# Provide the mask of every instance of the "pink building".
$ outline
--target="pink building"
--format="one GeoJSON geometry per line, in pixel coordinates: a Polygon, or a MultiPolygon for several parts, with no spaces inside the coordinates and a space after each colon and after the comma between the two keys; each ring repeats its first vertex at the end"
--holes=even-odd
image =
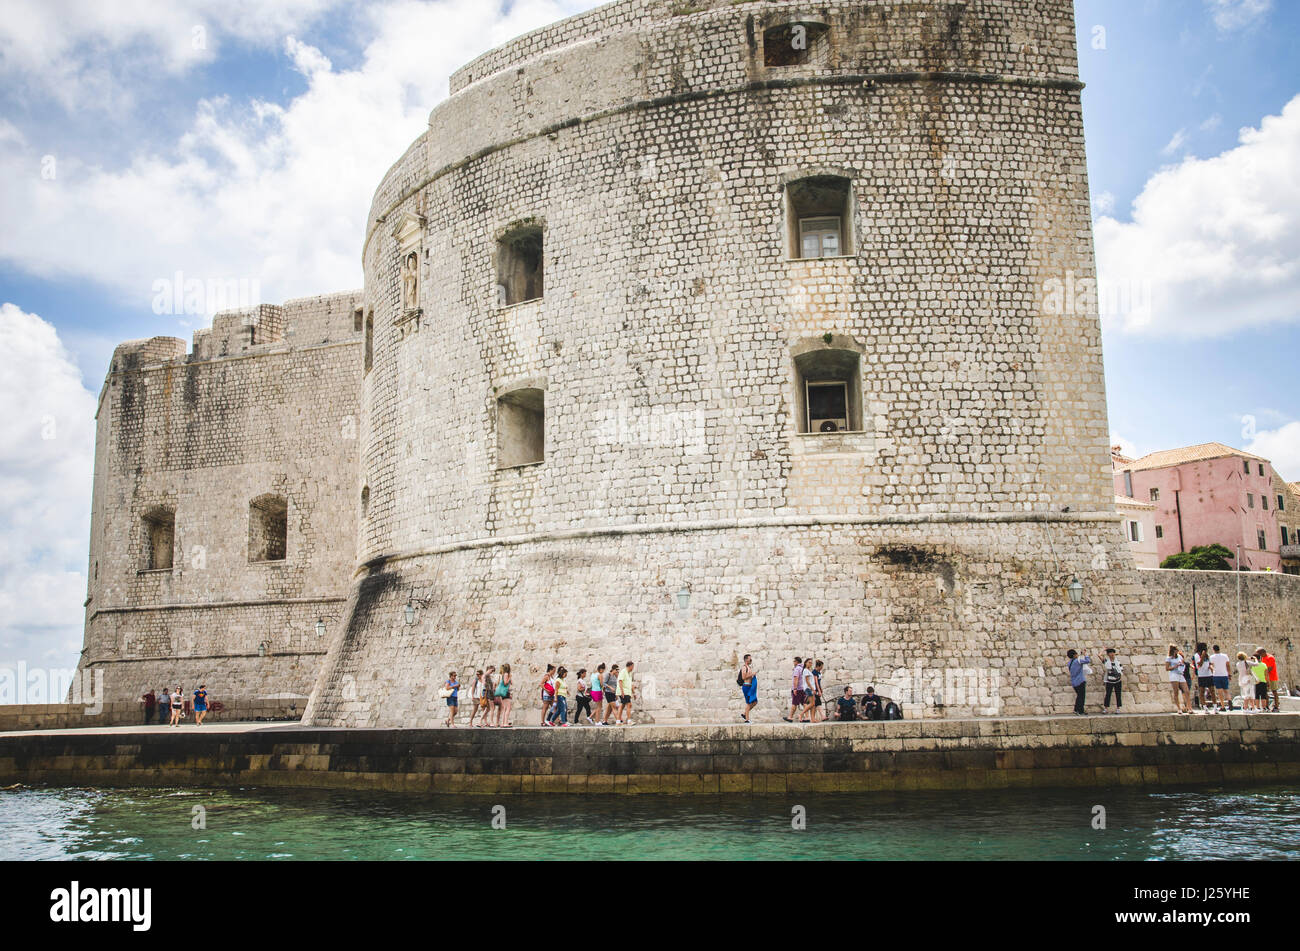
{"type": "Polygon", "coordinates": [[[1200,546],[1220,544],[1236,553],[1240,545],[1242,569],[1282,571],[1281,548],[1295,544],[1293,525],[1300,525],[1296,512],[1288,510],[1288,493],[1277,492],[1275,475],[1269,460],[1217,443],[1153,453],[1133,461],[1114,452],[1115,494],[1155,504],[1155,539],[1159,561],[1200,546]]]}

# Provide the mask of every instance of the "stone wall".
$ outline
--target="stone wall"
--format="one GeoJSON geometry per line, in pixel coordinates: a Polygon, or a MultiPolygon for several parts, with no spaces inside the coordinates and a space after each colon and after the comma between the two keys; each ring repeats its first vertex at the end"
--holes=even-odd
{"type": "Polygon", "coordinates": [[[793,727],[741,727],[561,730],[316,730],[291,727],[238,732],[202,729],[0,736],[0,785],[45,783],[105,786],[285,786],[493,796],[545,794],[783,795],[792,793],[979,789],[1277,783],[1300,778],[1300,715],[1235,715],[1220,717],[1118,717],[1086,719],[844,724],[804,730],[793,727]]]}
{"type": "Polygon", "coordinates": [[[1251,653],[1265,646],[1277,659],[1280,677],[1289,686],[1300,687],[1300,660],[1295,647],[1300,644],[1300,577],[1271,573],[1244,573],[1238,578],[1234,572],[1159,571],[1137,573],[1137,579],[1152,606],[1158,644],[1166,654],[1169,643],[1178,645],[1190,654],[1198,641],[1218,645],[1235,660],[1237,652],[1251,653]],[[1193,584],[1196,589],[1196,614],[1199,636],[1193,634],[1193,584]],[[1240,582],[1240,636],[1238,632],[1238,587],[1240,582]]]}
{"type": "MultiPolygon", "coordinates": [[[[782,698],[790,655],[813,651],[855,681],[919,663],[929,672],[999,670],[1006,712],[1062,710],[1063,650],[1110,643],[1151,660],[1149,605],[1119,571],[1133,565],[1114,515],[1099,322],[1090,306],[1047,307],[1045,289],[1095,274],[1071,3],[1066,0],[904,3],[831,2],[811,12],[790,4],[629,0],[524,37],[474,62],[376,192],[364,251],[365,307],[374,320],[374,366],[362,385],[361,478],[369,491],[352,597],[307,715],[313,722],[355,725],[431,724],[442,716],[433,692],[451,667],[515,662],[527,703],[542,664],[637,661],[656,689],[642,712],[657,721],[735,715],[734,664],[745,650],[763,657],[767,716],[782,698]],[[799,260],[789,247],[791,186],[818,175],[848,181],[846,257],[799,260]],[[858,432],[802,434],[797,359],[824,352],[849,363],[858,432]],[[521,221],[544,229],[545,297],[506,308],[498,303],[497,242],[521,221]],[[498,456],[499,396],[524,385],[545,392],[545,461],[506,469],[498,456]],[[827,48],[814,65],[767,66],[766,31],[802,18],[827,26],[827,48]],[[1075,574],[1087,579],[1089,601],[1072,612],[1064,592],[1075,574]],[[678,619],[671,604],[682,585],[692,589],[693,612],[678,619]],[[420,621],[407,628],[401,605],[420,600],[420,621]],[[420,262],[415,292],[404,266],[413,251],[420,262]]],[[[923,688],[912,713],[952,717],[977,708],[923,688]]],[[[1154,682],[1136,674],[1132,702],[1155,704],[1154,682]]]]}
{"type": "MultiPolygon", "coordinates": [[[[123,701],[103,704],[100,708],[92,708],[80,703],[0,705],[0,732],[59,730],[82,730],[121,726],[144,726],[143,704],[123,701]]],[[[227,723],[272,720],[297,720],[302,716],[306,698],[289,699],[280,699],[219,701],[222,709],[210,709],[203,728],[227,723]]],[[[194,725],[193,714],[188,714],[182,721],[182,728],[189,729],[194,725]]],[[[161,730],[166,725],[158,722],[155,715],[152,725],[161,730]]]]}
{"type": "Polygon", "coordinates": [[[335,625],[346,595],[356,537],[358,398],[361,373],[359,293],[303,299],[215,316],[211,329],[197,331],[190,355],[180,340],[162,338],[120,345],[101,393],[98,415],[85,648],[80,667],[103,669],[108,701],[132,701],[150,687],[207,684],[212,694],[239,701],[309,694],[324,648],[314,628],[319,617],[335,625]],[[283,559],[258,561],[265,530],[251,504],[267,497],[285,505],[283,559]],[[156,569],[148,561],[146,518],[171,519],[169,548],[156,569]]]}

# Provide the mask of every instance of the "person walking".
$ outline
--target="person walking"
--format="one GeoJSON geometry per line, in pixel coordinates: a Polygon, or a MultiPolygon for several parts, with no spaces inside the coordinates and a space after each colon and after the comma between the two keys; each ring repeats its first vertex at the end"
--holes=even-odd
{"type": "Polygon", "coordinates": [[[1086,715],[1085,709],[1087,682],[1087,665],[1091,665],[1091,659],[1087,655],[1081,658],[1076,650],[1072,649],[1067,652],[1068,663],[1067,667],[1071,685],[1075,692],[1076,697],[1074,707],[1074,713],[1081,716],[1086,715]]]}
{"type": "Polygon", "coordinates": [[[788,716],[781,718],[786,722],[794,722],[797,712],[801,710],[804,704],[803,681],[804,666],[802,657],[796,656],[794,660],[794,666],[792,678],[791,704],[788,716]]]}
{"type": "Polygon", "coordinates": [[[1213,696],[1211,701],[1217,705],[1216,712],[1231,712],[1231,660],[1228,655],[1222,652],[1220,646],[1216,644],[1210,657],[1213,696]]]}
{"type": "Polygon", "coordinates": [[[815,685],[814,716],[814,723],[818,718],[818,711],[820,711],[820,717],[823,721],[829,718],[825,707],[823,689],[824,662],[820,659],[815,662],[813,674],[815,685]]]}
{"type": "Polygon", "coordinates": [[[483,696],[483,714],[479,727],[490,727],[499,723],[500,703],[495,691],[497,682],[495,665],[490,665],[484,673],[483,696]]]}
{"type": "Polygon", "coordinates": [[[550,710],[554,703],[554,677],[555,665],[548,664],[540,687],[542,708],[540,725],[546,726],[550,724],[550,710]]]}
{"type": "Polygon", "coordinates": [[[143,705],[144,719],[144,724],[149,725],[152,723],[157,705],[157,697],[151,688],[147,688],[146,693],[141,696],[140,701],[143,705]]]}
{"type": "MultiPolygon", "coordinates": [[[[1271,712],[1280,712],[1280,701],[1279,697],[1280,683],[1275,657],[1264,648],[1257,650],[1257,655],[1267,668],[1268,678],[1267,682],[1268,692],[1271,696],[1272,703],[1271,712]]],[[[1266,697],[1265,710],[1269,709],[1268,701],[1266,697]]]]}
{"type": "Polygon", "coordinates": [[[617,687],[619,675],[619,665],[613,664],[605,678],[604,696],[606,704],[605,714],[602,718],[603,724],[617,724],[617,687]]]}
{"type": "Polygon", "coordinates": [[[813,722],[815,717],[815,694],[814,661],[810,656],[805,662],[802,673],[804,697],[804,706],[799,722],[813,722]]]}
{"type": "Polygon", "coordinates": [[[1116,713],[1122,713],[1122,689],[1123,667],[1117,660],[1116,650],[1112,648],[1106,650],[1103,665],[1105,693],[1103,708],[1103,714],[1108,714],[1111,701],[1113,695],[1116,702],[1116,713]]]}
{"type": "MultiPolygon", "coordinates": [[[[475,727],[475,720],[483,707],[484,674],[483,670],[476,670],[474,681],[471,686],[470,699],[470,706],[471,712],[467,727],[475,727]]],[[[486,719],[486,712],[483,717],[486,719]]]]}
{"type": "Polygon", "coordinates": [[[447,710],[446,727],[453,728],[456,715],[458,711],[458,693],[460,686],[456,672],[452,671],[444,685],[443,692],[445,696],[447,710]]]}
{"type": "Polygon", "coordinates": [[[199,688],[193,693],[193,708],[195,716],[195,722],[196,726],[202,726],[208,710],[208,695],[206,690],[206,686],[201,684],[199,688]]]}
{"type": "Polygon", "coordinates": [[[170,698],[171,707],[170,726],[179,727],[184,710],[184,693],[182,687],[178,686],[173,691],[170,698]]]}
{"type": "Polygon", "coordinates": [[[1243,712],[1252,712],[1255,707],[1255,692],[1256,682],[1251,663],[1244,652],[1239,652],[1235,664],[1237,675],[1238,687],[1241,693],[1243,712]]]}
{"type": "Polygon", "coordinates": [[[551,726],[567,727],[567,707],[568,685],[565,679],[568,673],[566,668],[562,666],[557,670],[554,682],[555,692],[555,699],[552,711],[551,726]]]}
{"type": "Polygon", "coordinates": [[[171,709],[171,698],[169,689],[165,686],[158,692],[157,709],[157,721],[158,725],[162,725],[169,724],[171,709]]]}
{"type": "Polygon", "coordinates": [[[589,680],[593,710],[594,725],[605,726],[605,717],[603,713],[605,708],[606,692],[605,674],[606,666],[602,661],[596,668],[589,680]]]}
{"type": "Polygon", "coordinates": [[[1209,697],[1213,690],[1213,676],[1208,645],[1204,643],[1198,643],[1193,656],[1193,665],[1195,669],[1197,681],[1196,696],[1198,711],[1203,714],[1208,712],[1209,697]]]}
{"type": "Polygon", "coordinates": [[[757,682],[756,669],[752,660],[752,655],[746,654],[743,659],[743,663],[738,675],[738,684],[741,688],[743,699],[746,705],[745,709],[741,716],[742,722],[751,723],[750,715],[757,703],[757,682]]]}
{"type": "Polygon", "coordinates": [[[624,666],[618,678],[619,712],[619,725],[630,726],[636,722],[631,719],[633,703],[636,692],[636,687],[634,681],[634,661],[627,661],[624,666]]]}
{"type": "Polygon", "coordinates": [[[513,727],[511,716],[513,700],[512,676],[510,664],[502,664],[500,678],[496,687],[496,695],[499,702],[500,711],[497,725],[507,728],[513,727]]]}
{"type": "Polygon", "coordinates": [[[577,683],[575,715],[575,723],[581,723],[582,717],[586,716],[588,725],[594,726],[595,722],[592,716],[592,708],[591,703],[594,692],[587,677],[587,672],[585,668],[579,670],[577,674],[577,683]]]}
{"type": "Polygon", "coordinates": [[[1251,664],[1251,673],[1255,681],[1254,688],[1254,695],[1255,699],[1254,708],[1258,713],[1266,711],[1268,704],[1268,669],[1265,663],[1257,656],[1250,656],[1248,659],[1251,664]]]}
{"type": "Polygon", "coordinates": [[[1167,676],[1175,706],[1175,712],[1180,715],[1191,714],[1189,685],[1186,678],[1189,665],[1181,650],[1175,645],[1170,645],[1166,661],[1167,676]]]}

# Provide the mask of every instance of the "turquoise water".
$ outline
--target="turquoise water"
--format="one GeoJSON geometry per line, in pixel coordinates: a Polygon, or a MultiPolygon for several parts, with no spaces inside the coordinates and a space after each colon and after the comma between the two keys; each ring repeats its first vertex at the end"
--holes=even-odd
{"type": "Polygon", "coordinates": [[[486,799],[376,795],[305,790],[101,789],[24,789],[0,792],[0,859],[292,859],[296,860],[529,859],[764,859],[1011,860],[1287,859],[1300,857],[1300,793],[1279,786],[1247,789],[1022,791],[746,798],[694,797],[545,797],[486,799]],[[805,808],[807,829],[793,830],[792,806],[805,808]],[[1106,808],[1106,830],[1093,829],[1094,806],[1106,808]],[[492,828],[493,806],[504,806],[505,829],[492,828]],[[203,806],[207,828],[194,830],[194,806],[203,806]]]}

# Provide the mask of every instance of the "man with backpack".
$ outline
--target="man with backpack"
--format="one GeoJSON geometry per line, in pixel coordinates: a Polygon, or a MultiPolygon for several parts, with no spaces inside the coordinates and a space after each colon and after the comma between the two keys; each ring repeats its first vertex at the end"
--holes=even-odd
{"type": "Polygon", "coordinates": [[[743,697],[746,707],[740,718],[745,723],[750,723],[749,715],[757,703],[757,688],[756,669],[752,661],[752,655],[746,654],[737,678],[737,684],[741,687],[743,697]]]}
{"type": "Polygon", "coordinates": [[[1081,716],[1086,715],[1085,707],[1088,667],[1091,663],[1090,657],[1086,656],[1081,658],[1076,650],[1072,649],[1067,652],[1068,663],[1067,668],[1071,685],[1075,692],[1074,714],[1081,716]]]}
{"type": "MultiPolygon", "coordinates": [[[[1272,703],[1271,712],[1280,712],[1279,694],[1280,684],[1275,657],[1264,648],[1260,648],[1256,653],[1256,657],[1267,667],[1267,691],[1271,696],[1272,703]]],[[[1269,702],[1266,694],[1264,709],[1269,710],[1269,702]]]]}

